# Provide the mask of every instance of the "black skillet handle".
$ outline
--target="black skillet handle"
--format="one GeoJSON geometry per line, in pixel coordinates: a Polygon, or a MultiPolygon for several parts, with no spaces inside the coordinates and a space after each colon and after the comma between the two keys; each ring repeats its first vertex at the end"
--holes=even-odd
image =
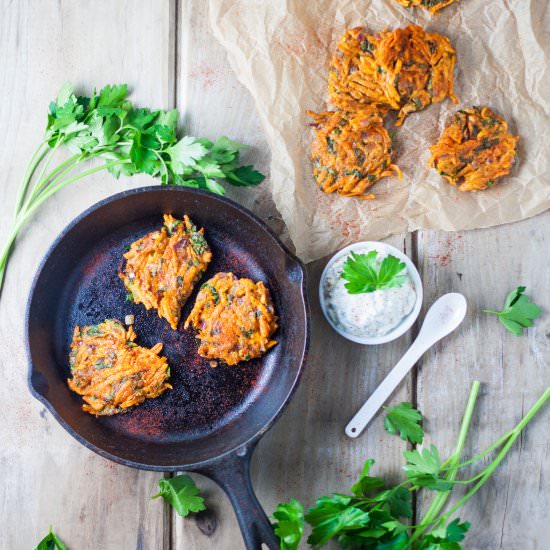
{"type": "Polygon", "coordinates": [[[255,443],[240,448],[211,465],[196,471],[211,478],[222,487],[228,496],[234,508],[247,550],[262,550],[263,543],[271,550],[278,550],[280,545],[269,520],[255,494],[251,483],[250,472],[250,462],[255,443]]]}

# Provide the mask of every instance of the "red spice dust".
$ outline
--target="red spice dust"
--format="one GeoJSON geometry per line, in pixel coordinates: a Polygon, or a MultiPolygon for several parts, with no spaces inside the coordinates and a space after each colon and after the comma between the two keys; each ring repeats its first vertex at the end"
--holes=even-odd
{"type": "Polygon", "coordinates": [[[454,234],[444,239],[439,241],[438,245],[441,251],[436,254],[428,257],[433,260],[434,260],[437,267],[443,268],[448,266],[451,262],[454,256],[461,246],[462,235],[458,234],[454,234]]]}
{"type": "Polygon", "coordinates": [[[209,88],[216,84],[220,81],[220,73],[210,66],[205,65],[201,65],[190,72],[189,77],[192,79],[196,79],[200,81],[205,88],[209,88]]]}

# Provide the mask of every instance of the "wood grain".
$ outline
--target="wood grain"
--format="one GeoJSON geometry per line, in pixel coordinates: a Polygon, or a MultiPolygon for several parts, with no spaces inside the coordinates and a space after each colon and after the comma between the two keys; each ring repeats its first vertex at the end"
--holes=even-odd
{"type": "MultiPolygon", "coordinates": [[[[465,453],[468,458],[477,454],[512,428],[549,385],[550,349],[550,279],[548,272],[550,253],[548,230],[550,214],[546,213],[533,219],[506,226],[462,233],[427,232],[418,235],[419,252],[426,294],[426,305],[445,292],[458,291],[467,297],[469,308],[467,318],[457,332],[441,341],[424,359],[418,374],[418,405],[428,419],[426,425],[430,440],[437,444],[445,457],[452,450],[472,381],[476,379],[483,383],[465,453]],[[523,336],[517,337],[507,332],[495,317],[482,313],[482,309],[500,309],[506,294],[520,284],[526,286],[527,292],[543,309],[543,314],[523,336]]],[[[472,529],[464,545],[471,550],[521,549],[530,550],[547,548],[546,536],[550,501],[550,433],[548,429],[550,409],[547,405],[532,422],[495,475],[460,512],[461,519],[472,521],[472,529]]],[[[480,470],[478,466],[469,471],[473,474],[480,470]]],[[[419,506],[420,514],[425,502],[419,506]]]]}
{"type": "MultiPolygon", "coordinates": [[[[0,26],[0,162],[5,179],[0,189],[0,235],[6,234],[20,175],[43,130],[46,106],[65,79],[85,88],[123,81],[132,84],[134,100],[145,105],[179,106],[191,135],[214,137],[224,134],[252,146],[243,157],[268,174],[270,154],[249,93],[238,81],[228,65],[224,51],[209,32],[205,2],[198,0],[95,1],[91,10],[87,2],[15,1],[0,0],[3,16],[0,26]]],[[[29,395],[25,380],[27,366],[23,345],[23,314],[31,278],[49,243],[74,216],[94,202],[119,190],[152,182],[146,176],[117,182],[102,174],[78,183],[51,199],[29,226],[13,254],[0,307],[0,366],[4,382],[0,387],[4,416],[0,429],[0,471],[3,483],[0,493],[0,549],[33,548],[51,524],[73,550],[149,549],[232,550],[244,547],[233,511],[223,492],[211,480],[195,475],[210,510],[183,520],[158,500],[150,501],[160,475],[123,468],[98,457],[72,440],[43,407],[29,395]]],[[[428,436],[446,452],[451,450],[472,379],[484,382],[465,454],[475,453],[513,426],[548,384],[550,361],[549,214],[517,224],[465,233],[422,232],[415,236],[397,236],[388,241],[419,259],[428,306],[437,296],[451,290],[465,293],[471,308],[463,326],[428,353],[417,372],[410,376],[391,399],[392,404],[416,398],[427,419],[428,436]],[[506,333],[495,318],[479,313],[485,307],[499,307],[507,292],[519,284],[526,285],[531,296],[544,307],[544,314],[523,338],[506,333]]],[[[253,463],[253,481],[259,498],[269,515],[278,503],[294,497],[311,506],[316,497],[351,486],[367,456],[377,459],[376,474],[399,478],[405,443],[384,433],[380,416],[374,420],[367,432],[353,442],[343,435],[344,425],[401,356],[412,338],[412,332],[393,344],[372,348],[349,343],[330,330],[318,307],[317,286],[326,258],[308,266],[312,315],[312,345],[300,387],[284,414],[259,444],[253,463]]],[[[550,412],[547,407],[533,422],[493,479],[460,514],[474,524],[465,546],[471,550],[516,549],[534,550],[546,548],[546,526],[550,501],[550,412]]],[[[288,235],[269,195],[269,179],[258,189],[230,189],[228,195],[260,215],[286,241],[288,235]]],[[[419,515],[427,503],[418,502],[419,515]]]]}
{"type": "Polygon", "coordinates": [[[286,229],[275,207],[270,193],[269,168],[271,156],[250,92],[238,81],[229,65],[224,49],[213,36],[209,27],[207,2],[179,0],[177,4],[178,37],[176,94],[177,106],[184,117],[184,122],[190,134],[215,139],[221,135],[225,135],[238,142],[250,146],[241,153],[242,164],[252,164],[267,176],[261,187],[251,188],[228,187],[226,195],[252,210],[269,224],[286,244],[291,246],[286,229]]]}
{"type": "MultiPolygon", "coordinates": [[[[89,451],[72,439],[30,394],[26,384],[27,361],[23,347],[23,326],[24,310],[31,279],[49,244],[66,224],[84,209],[100,199],[129,187],[150,182],[149,178],[115,181],[107,174],[83,180],[62,191],[47,203],[24,232],[10,263],[0,309],[0,362],[3,381],[0,389],[3,417],[0,427],[0,471],[3,477],[0,498],[1,549],[33,548],[52,525],[71,549],[92,549],[167,548],[169,543],[167,518],[162,503],[148,499],[155,490],[158,474],[141,472],[113,464],[89,451]]],[[[0,23],[0,164],[2,170],[0,234],[5,236],[10,222],[17,188],[25,165],[43,135],[48,104],[65,80],[70,80],[84,91],[110,83],[129,82],[133,89],[133,98],[141,104],[167,106],[169,85],[168,48],[168,5],[154,0],[138,2],[101,0],[92,3],[45,1],[11,2],[3,0],[0,4],[2,15],[0,23]]]]}
{"type": "MultiPolygon", "coordinates": [[[[315,497],[351,486],[367,457],[375,458],[381,471],[396,475],[404,444],[398,439],[384,437],[381,419],[376,419],[366,434],[352,442],[342,432],[346,423],[400,357],[408,343],[408,337],[403,337],[396,344],[373,348],[352,344],[340,337],[328,326],[318,306],[317,292],[319,277],[327,259],[308,265],[312,322],[311,348],[305,371],[298,390],[282,417],[260,442],[254,457],[252,467],[254,488],[267,513],[271,514],[278,503],[295,497],[312,506],[315,497]]],[[[246,157],[265,173],[269,170],[269,151],[249,93],[238,81],[230,69],[223,49],[212,36],[208,27],[206,2],[182,2],[178,7],[179,24],[178,105],[181,111],[188,113],[187,122],[191,134],[215,137],[223,133],[238,141],[253,145],[246,157]]],[[[211,513],[187,519],[174,516],[173,547],[195,550],[211,547],[222,550],[235,550],[243,545],[236,519],[227,498],[217,486],[204,478],[196,477],[198,484],[206,490],[211,513]]],[[[228,195],[251,209],[265,219],[280,235],[282,224],[279,215],[262,188],[243,190],[230,188],[228,195]]],[[[392,399],[397,402],[411,398],[412,391],[409,379],[392,399]]],[[[389,242],[410,252],[411,240],[397,235],[389,242]]]]}

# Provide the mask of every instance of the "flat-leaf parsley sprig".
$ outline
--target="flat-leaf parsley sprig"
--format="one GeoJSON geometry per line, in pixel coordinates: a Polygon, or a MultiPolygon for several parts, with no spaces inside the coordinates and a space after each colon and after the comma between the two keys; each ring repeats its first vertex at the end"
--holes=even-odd
{"type": "Polygon", "coordinates": [[[280,541],[280,550],[296,550],[303,534],[304,518],[304,511],[302,506],[296,499],[292,499],[287,503],[279,506],[272,516],[277,520],[273,525],[275,534],[277,535],[280,541]]]}
{"type": "MultiPolygon", "coordinates": [[[[367,460],[358,480],[347,493],[336,493],[318,498],[314,506],[301,518],[301,505],[295,501],[279,504],[274,515],[276,519],[291,518],[276,533],[281,539],[281,549],[297,550],[306,522],[312,528],[307,541],[315,550],[335,539],[342,549],[389,550],[459,550],[471,523],[453,517],[463,505],[475,495],[497,469],[525,428],[550,397],[550,386],[542,395],[517,425],[482,452],[464,462],[462,457],[481,383],[475,381],[472,385],[454,451],[446,460],[442,461],[438,449],[433,445],[404,452],[406,480],[398,484],[370,475],[374,460],[367,460]],[[412,495],[420,491],[432,491],[433,500],[423,515],[412,525],[406,521],[413,517],[412,495]],[[464,486],[465,491],[447,510],[443,510],[456,485],[464,486]],[[475,463],[481,466],[478,473],[467,479],[460,472],[475,463]]],[[[421,438],[420,413],[410,414],[414,409],[407,404],[388,410],[394,413],[391,431],[417,439],[421,438]]]]}
{"type": "Polygon", "coordinates": [[[399,434],[402,439],[408,441],[413,444],[418,444],[423,442],[424,434],[422,423],[423,418],[421,413],[413,407],[412,403],[408,402],[403,402],[394,407],[383,407],[387,414],[384,421],[384,427],[387,432],[393,435],[399,434]]]}
{"type": "Polygon", "coordinates": [[[61,540],[53,531],[51,527],[48,533],[38,544],[34,550],[68,550],[64,543],[61,540]]]}
{"type": "Polygon", "coordinates": [[[145,173],[159,178],[163,185],[176,185],[205,189],[218,194],[225,194],[222,182],[237,186],[250,186],[259,184],[265,177],[251,166],[239,166],[240,151],[245,147],[223,136],[215,141],[187,136],[177,137],[178,110],[167,111],[136,107],[127,99],[128,89],[126,84],[106,86],[98,93],[94,91],[90,97],[75,95],[71,84],[65,84],[54,101],[50,105],[45,135],[29,162],[16,198],[14,223],[0,253],[0,290],[2,285],[9,256],[17,235],[39,207],[57,191],[78,180],[94,173],[106,170],[116,177],[145,173]],[[66,147],[73,153],[63,161],[55,161],[59,150],[66,147]],[[93,166],[89,161],[95,159],[103,162],[93,166]]]}
{"type": "Polygon", "coordinates": [[[349,282],[344,285],[350,294],[355,294],[373,292],[376,290],[400,287],[405,283],[407,276],[405,271],[407,266],[394,256],[390,255],[384,257],[382,261],[378,263],[378,253],[375,249],[366,254],[358,254],[351,252],[343,265],[342,278],[349,282]]]}
{"type": "Polygon", "coordinates": [[[541,315],[541,308],[535,304],[524,294],[526,287],[518,286],[515,290],[511,291],[506,297],[503,309],[500,311],[488,310],[484,310],[484,313],[497,315],[500,321],[506,329],[515,335],[520,336],[524,329],[532,326],[532,321],[541,315]]]}
{"type": "Polygon", "coordinates": [[[200,491],[191,477],[185,474],[183,474],[170,478],[161,478],[159,481],[159,492],[150,498],[154,499],[161,497],[174,508],[174,509],[180,516],[185,517],[192,513],[200,512],[207,509],[204,503],[204,498],[200,495],[200,491]]]}

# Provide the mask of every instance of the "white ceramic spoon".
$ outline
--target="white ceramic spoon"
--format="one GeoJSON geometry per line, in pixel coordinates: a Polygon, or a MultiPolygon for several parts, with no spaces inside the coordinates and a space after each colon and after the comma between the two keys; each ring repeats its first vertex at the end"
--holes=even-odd
{"type": "Polygon", "coordinates": [[[427,313],[417,338],[405,354],[347,425],[345,431],[346,435],[352,438],[358,437],[378,411],[390,396],[405,376],[425,352],[438,341],[456,329],[464,319],[467,308],[466,298],[460,293],[448,293],[437,299],[430,308],[427,313]]]}

